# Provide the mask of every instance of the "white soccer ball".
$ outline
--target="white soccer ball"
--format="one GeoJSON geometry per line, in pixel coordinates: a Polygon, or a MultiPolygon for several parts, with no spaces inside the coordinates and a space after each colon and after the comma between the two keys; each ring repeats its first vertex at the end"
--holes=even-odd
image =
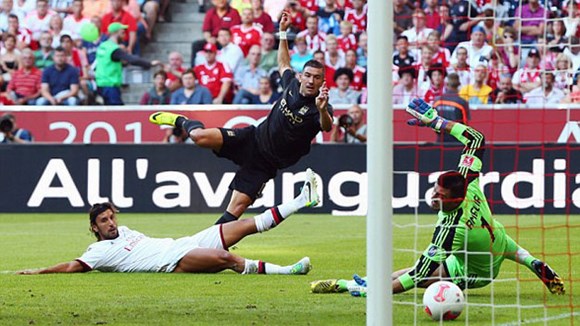
{"type": "Polygon", "coordinates": [[[464,307],[465,301],[462,290],[456,284],[446,281],[438,281],[438,282],[431,284],[426,290],[423,297],[423,305],[424,303],[426,313],[434,320],[438,321],[443,320],[454,320],[460,315],[464,307]]]}

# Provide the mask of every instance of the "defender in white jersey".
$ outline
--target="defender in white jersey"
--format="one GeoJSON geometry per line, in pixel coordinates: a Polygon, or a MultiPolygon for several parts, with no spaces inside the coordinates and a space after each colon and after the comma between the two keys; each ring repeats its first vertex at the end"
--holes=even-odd
{"type": "Polygon", "coordinates": [[[315,173],[309,168],[305,173],[306,178],[301,193],[292,201],[270,209],[251,219],[246,219],[212,226],[194,235],[177,239],[165,238],[152,238],[125,226],[117,226],[116,209],[112,203],[102,203],[93,205],[90,211],[90,226],[98,241],[90,245],[82,256],[72,261],[63,263],[45,269],[19,271],[19,274],[71,273],[95,270],[103,272],[169,272],[214,273],[227,269],[243,274],[307,274],[310,269],[310,260],[306,256],[291,266],[282,266],[243,258],[228,252],[228,248],[234,245],[246,236],[271,229],[279,224],[292,214],[304,207],[311,207],[317,205],[319,201],[315,173]]]}

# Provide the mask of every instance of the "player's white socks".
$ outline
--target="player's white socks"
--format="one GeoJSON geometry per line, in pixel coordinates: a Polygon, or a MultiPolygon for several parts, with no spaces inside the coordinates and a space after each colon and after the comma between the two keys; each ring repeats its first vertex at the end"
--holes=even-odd
{"type": "Polygon", "coordinates": [[[288,217],[299,210],[305,206],[307,200],[302,194],[291,201],[272,208],[266,211],[261,214],[254,217],[255,222],[257,230],[260,233],[268,230],[278,225],[288,217]]]}
{"type": "Polygon", "coordinates": [[[245,266],[244,270],[241,274],[284,274],[286,275],[291,273],[292,266],[281,266],[261,261],[255,260],[245,259],[245,266]]]}

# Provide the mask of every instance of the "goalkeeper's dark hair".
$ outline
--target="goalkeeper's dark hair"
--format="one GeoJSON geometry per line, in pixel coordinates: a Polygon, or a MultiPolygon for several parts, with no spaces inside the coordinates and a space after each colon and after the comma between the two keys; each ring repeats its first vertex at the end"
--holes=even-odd
{"type": "MultiPolygon", "coordinates": [[[[105,202],[103,203],[99,203],[93,204],[89,211],[89,215],[90,223],[91,226],[96,224],[96,218],[101,214],[107,210],[110,210],[115,213],[118,213],[118,210],[113,203],[109,202],[105,202]]],[[[99,239],[99,236],[97,232],[92,231],[91,227],[91,232],[93,232],[97,239],[99,239]]]]}
{"type": "Polygon", "coordinates": [[[466,193],[467,181],[463,175],[456,171],[449,171],[440,175],[437,180],[437,184],[441,187],[450,190],[450,194],[452,198],[456,199],[461,198],[465,198],[466,193]]]}

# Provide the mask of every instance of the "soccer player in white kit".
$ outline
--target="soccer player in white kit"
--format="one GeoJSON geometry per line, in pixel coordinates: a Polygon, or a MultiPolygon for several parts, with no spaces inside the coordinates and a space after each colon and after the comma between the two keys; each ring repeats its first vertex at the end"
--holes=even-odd
{"type": "Polygon", "coordinates": [[[310,269],[310,260],[306,256],[293,265],[281,266],[260,261],[247,259],[230,253],[227,249],[249,235],[266,231],[276,226],[301,208],[317,206],[319,199],[315,174],[310,168],[305,173],[306,178],[301,193],[291,201],[270,209],[255,217],[212,226],[194,235],[177,239],[165,238],[152,238],[125,226],[117,226],[116,209],[112,203],[101,203],[93,205],[89,213],[91,230],[99,240],[90,245],[82,256],[74,260],[43,269],[19,271],[19,274],[76,273],[97,270],[103,272],[160,272],[215,273],[228,269],[243,274],[307,274],[310,269]]]}

